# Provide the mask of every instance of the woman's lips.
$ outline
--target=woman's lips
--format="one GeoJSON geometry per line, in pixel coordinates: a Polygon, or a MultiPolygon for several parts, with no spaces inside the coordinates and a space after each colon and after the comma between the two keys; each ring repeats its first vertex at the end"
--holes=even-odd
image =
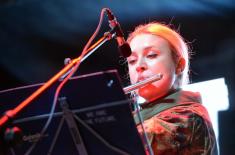
{"type": "Polygon", "coordinates": [[[135,83],[137,83],[144,80],[148,78],[149,77],[140,76],[137,78],[137,82],[135,83]]]}

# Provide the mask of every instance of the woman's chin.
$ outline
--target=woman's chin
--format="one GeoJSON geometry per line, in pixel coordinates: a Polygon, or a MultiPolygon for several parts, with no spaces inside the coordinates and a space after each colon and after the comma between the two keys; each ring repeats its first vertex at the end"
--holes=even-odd
{"type": "Polygon", "coordinates": [[[157,93],[157,89],[154,85],[150,84],[147,85],[139,89],[138,92],[139,96],[143,97],[147,102],[150,102],[160,97],[159,95],[161,95],[157,93]]]}

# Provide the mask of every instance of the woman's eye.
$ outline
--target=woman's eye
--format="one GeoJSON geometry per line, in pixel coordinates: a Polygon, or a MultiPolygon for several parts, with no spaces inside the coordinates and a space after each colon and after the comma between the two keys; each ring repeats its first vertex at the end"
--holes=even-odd
{"type": "Polygon", "coordinates": [[[136,59],[130,59],[129,61],[128,59],[128,64],[134,64],[136,61],[136,59]]]}
{"type": "Polygon", "coordinates": [[[151,58],[149,59],[154,58],[155,58],[159,55],[155,53],[150,53],[152,54],[148,54],[147,57],[147,58],[151,58]]]}

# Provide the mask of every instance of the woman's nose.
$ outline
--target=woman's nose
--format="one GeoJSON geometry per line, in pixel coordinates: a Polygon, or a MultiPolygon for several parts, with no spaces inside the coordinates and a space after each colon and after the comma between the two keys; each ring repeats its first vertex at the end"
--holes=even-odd
{"type": "Polygon", "coordinates": [[[137,73],[138,72],[142,72],[146,70],[147,68],[147,66],[145,62],[141,61],[142,62],[139,62],[136,68],[137,73]]]}

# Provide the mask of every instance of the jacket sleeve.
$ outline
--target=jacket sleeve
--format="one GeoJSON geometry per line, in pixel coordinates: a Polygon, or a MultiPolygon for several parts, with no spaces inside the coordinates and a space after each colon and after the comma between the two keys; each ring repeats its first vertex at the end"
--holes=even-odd
{"type": "MultiPolygon", "coordinates": [[[[145,121],[144,122],[144,128],[147,133],[151,143],[151,145],[155,155],[162,155],[160,154],[169,155],[175,155],[173,154],[182,155],[197,155],[201,154],[206,155],[210,155],[216,144],[215,136],[207,112],[204,107],[199,104],[196,106],[181,106],[172,108],[162,112],[145,121]]],[[[143,133],[142,129],[139,124],[137,127],[140,133],[143,133]]]]}

